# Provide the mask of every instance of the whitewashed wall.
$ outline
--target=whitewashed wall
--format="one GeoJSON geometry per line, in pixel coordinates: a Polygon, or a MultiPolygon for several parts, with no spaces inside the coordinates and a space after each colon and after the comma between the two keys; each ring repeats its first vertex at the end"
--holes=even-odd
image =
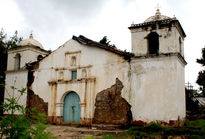
{"type": "MultiPolygon", "coordinates": [[[[13,95],[13,92],[14,94],[14,96],[18,98],[20,96],[20,92],[16,91],[18,90],[22,90],[20,89],[28,87],[27,86],[27,71],[25,70],[20,70],[22,71],[11,72],[7,72],[6,74],[5,85],[6,83],[5,92],[5,98],[8,98],[13,95]],[[13,86],[18,89],[15,89],[14,92],[13,91],[13,89],[11,89],[11,86],[13,86]]],[[[23,94],[25,95],[21,96],[18,102],[21,106],[22,105],[26,106],[27,94],[23,94]]],[[[14,113],[17,114],[21,114],[18,112],[14,113]]],[[[6,102],[5,99],[4,101],[6,102]]],[[[5,114],[7,114],[6,112],[5,114]]]]}
{"type": "Polygon", "coordinates": [[[10,50],[8,53],[8,58],[7,62],[8,60],[7,69],[8,71],[13,70],[15,70],[15,58],[16,54],[20,54],[21,56],[20,64],[20,68],[26,67],[25,66],[26,63],[30,63],[36,61],[37,61],[38,54],[39,55],[45,56],[47,53],[34,48],[30,48],[28,47],[26,48],[19,48],[15,50],[10,50]]]}
{"type": "MultiPolygon", "coordinates": [[[[178,52],[182,54],[180,55],[184,56],[184,47],[183,38],[181,38],[181,53],[180,51],[180,46],[179,39],[180,35],[176,27],[172,25],[171,30],[172,31],[169,31],[169,28],[167,28],[155,30],[152,31],[158,33],[159,37],[159,53],[173,53],[178,52]]],[[[139,56],[142,55],[146,55],[148,52],[148,42],[146,38],[147,37],[150,32],[151,34],[151,28],[147,30],[147,31],[141,28],[137,28],[139,29],[131,29],[132,47],[132,52],[139,56]]]]}
{"type": "Polygon", "coordinates": [[[185,117],[185,98],[184,75],[184,65],[179,60],[177,56],[172,56],[166,57],[161,57],[156,58],[138,59],[133,59],[131,69],[131,95],[130,102],[132,106],[133,120],[141,120],[147,122],[159,120],[169,122],[169,120],[178,120],[178,118],[182,121],[185,117]]]}
{"type": "Polygon", "coordinates": [[[117,55],[99,48],[83,45],[71,39],[39,63],[39,67],[34,74],[35,78],[34,82],[32,85],[33,91],[42,98],[43,98],[45,102],[49,102],[48,115],[51,116],[62,116],[63,99],[66,93],[70,91],[74,91],[78,94],[80,98],[81,108],[81,118],[93,118],[95,99],[96,94],[101,91],[110,87],[114,84],[117,77],[123,82],[124,87],[122,93],[123,97],[128,98],[129,82],[128,78],[129,74],[129,64],[121,57],[117,55]],[[71,72],[73,69],[77,69],[77,80],[71,80],[71,72]],[[76,56],[76,66],[71,66],[71,60],[72,56],[76,56]],[[59,83],[49,86],[48,82],[53,80],[59,83]],[[83,69],[87,71],[87,77],[82,77],[82,73],[83,69]]]}

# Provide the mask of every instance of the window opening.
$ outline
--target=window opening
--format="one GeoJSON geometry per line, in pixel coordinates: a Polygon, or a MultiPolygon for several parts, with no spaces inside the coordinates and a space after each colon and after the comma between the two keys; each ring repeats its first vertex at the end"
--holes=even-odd
{"type": "Polygon", "coordinates": [[[159,52],[159,36],[156,32],[152,32],[147,36],[148,42],[148,50],[149,54],[158,54],[159,52]]]}
{"type": "Polygon", "coordinates": [[[21,57],[20,54],[16,54],[15,59],[15,70],[19,70],[20,68],[21,57]]]}
{"type": "Polygon", "coordinates": [[[179,39],[179,44],[180,54],[182,50],[181,49],[182,41],[180,36],[179,39]]]}
{"type": "Polygon", "coordinates": [[[77,70],[74,70],[71,72],[72,76],[71,74],[71,79],[77,79],[77,70]]]}

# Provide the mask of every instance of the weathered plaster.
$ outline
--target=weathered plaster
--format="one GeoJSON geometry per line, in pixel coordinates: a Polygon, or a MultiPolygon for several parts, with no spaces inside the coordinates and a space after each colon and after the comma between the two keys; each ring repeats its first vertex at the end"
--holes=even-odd
{"type": "Polygon", "coordinates": [[[185,116],[185,99],[184,94],[185,96],[184,83],[184,65],[181,64],[176,56],[170,56],[168,57],[158,58],[136,59],[138,58],[132,60],[131,74],[131,99],[130,103],[132,106],[133,120],[140,120],[148,122],[157,120],[162,121],[176,120],[179,118],[182,120],[185,116]]]}
{"type": "Polygon", "coordinates": [[[182,36],[181,38],[181,52],[180,49],[180,45],[179,40],[180,34],[175,26],[172,26],[170,31],[169,28],[165,28],[156,30],[141,30],[141,28],[135,29],[131,29],[132,47],[132,52],[135,53],[136,56],[147,55],[148,53],[148,47],[147,36],[150,32],[154,32],[158,33],[159,37],[159,53],[174,53],[176,52],[181,53],[182,56],[184,56],[184,45],[182,36]]]}
{"type": "MultiPolygon", "coordinates": [[[[26,88],[27,86],[27,71],[23,70],[20,71],[16,72],[12,72],[6,73],[6,77],[5,81],[6,85],[5,90],[5,98],[11,98],[9,97],[13,95],[13,92],[15,96],[18,97],[20,96],[20,92],[17,91],[23,89],[21,88],[26,88]],[[14,90],[10,88],[12,87],[10,86],[15,86],[13,87],[18,88],[14,90]]],[[[18,102],[19,104],[25,106],[26,108],[26,101],[25,101],[27,97],[27,94],[23,94],[20,98],[18,102]]],[[[18,112],[14,113],[17,114],[21,114],[18,112]]],[[[6,112],[5,114],[7,114],[6,112]]]]}
{"type": "MultiPolygon", "coordinates": [[[[73,40],[70,40],[62,46],[39,63],[39,68],[35,71],[34,75],[36,78],[32,86],[33,90],[42,98],[49,104],[48,113],[49,116],[63,116],[63,101],[62,96],[63,96],[70,91],[74,91],[80,96],[81,104],[81,119],[91,119],[93,118],[95,98],[97,92],[112,85],[116,77],[119,77],[124,83],[128,84],[128,69],[127,67],[128,63],[121,57],[117,55],[98,48],[94,48],[86,46],[84,46],[73,40]],[[71,77],[71,72],[73,69],[77,70],[77,79],[72,81],[71,77]],[[72,55],[76,55],[76,65],[74,66],[70,64],[70,59],[72,55]],[[81,73],[86,70],[86,77],[81,73]],[[41,88],[37,86],[45,86],[41,88]],[[110,72],[114,70],[116,72],[110,72]]],[[[126,84],[124,91],[128,88],[126,84]]],[[[125,96],[128,94],[124,93],[122,94],[125,96]]]]}
{"type": "Polygon", "coordinates": [[[26,67],[25,66],[26,63],[30,63],[36,61],[37,61],[38,54],[39,55],[45,56],[49,53],[47,52],[38,50],[38,49],[26,47],[25,49],[18,48],[18,49],[13,50],[9,50],[8,53],[8,60],[6,61],[9,61],[7,65],[7,71],[14,70],[15,68],[15,60],[14,56],[15,57],[17,53],[21,55],[20,66],[20,68],[26,67]]]}
{"type": "MultiPolygon", "coordinates": [[[[95,105],[95,100],[97,93],[113,85],[117,77],[120,80],[124,86],[121,92],[121,96],[133,107],[131,109],[134,122],[140,121],[145,122],[158,121],[167,122],[179,120],[183,120],[185,116],[184,68],[187,62],[183,59],[184,54],[184,37],[186,36],[178,21],[169,19],[165,22],[162,22],[162,26],[160,28],[157,21],[155,26],[149,26],[156,22],[140,24],[135,27],[130,27],[132,40],[132,51],[136,56],[129,55],[127,60],[124,52],[108,46],[102,46],[98,44],[98,46],[92,45],[94,42],[81,36],[81,39],[86,39],[87,43],[82,43],[76,37],[68,41],[46,57],[37,63],[37,65],[30,71],[33,72],[34,80],[27,88],[32,90],[38,98],[42,98],[42,102],[48,103],[48,113],[49,121],[55,123],[62,123],[64,100],[65,95],[71,91],[73,91],[77,93],[80,99],[81,114],[80,114],[81,124],[91,125],[93,122],[95,105]],[[146,37],[151,32],[156,32],[159,36],[159,53],[155,54],[148,54],[148,46],[146,37]],[[77,71],[77,79],[72,79],[72,71],[77,71]],[[181,45],[179,42],[179,37],[181,37],[181,45]],[[170,22],[170,24],[165,23],[170,22]]],[[[6,77],[7,88],[9,91],[9,85],[14,85],[18,88],[26,87],[28,72],[24,67],[26,63],[36,61],[38,54],[47,55],[47,52],[25,47],[26,49],[17,48],[8,52],[8,65],[6,77]],[[20,70],[14,70],[14,57],[18,52],[21,56],[21,66],[20,70]]],[[[20,104],[25,104],[26,95],[20,100],[20,104]]]]}

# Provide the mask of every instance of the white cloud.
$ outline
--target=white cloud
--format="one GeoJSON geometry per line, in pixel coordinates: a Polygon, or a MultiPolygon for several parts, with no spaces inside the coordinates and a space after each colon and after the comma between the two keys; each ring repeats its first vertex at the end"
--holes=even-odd
{"type": "Polygon", "coordinates": [[[185,54],[188,64],[186,67],[186,82],[194,83],[197,77],[198,72],[200,69],[200,65],[195,62],[197,58],[201,57],[201,49],[205,44],[204,35],[205,25],[205,20],[204,16],[205,10],[204,6],[205,0],[142,0],[88,0],[84,1],[80,0],[36,0],[0,0],[0,16],[1,18],[0,27],[4,28],[8,34],[12,34],[17,29],[24,38],[28,37],[32,30],[35,38],[42,43],[45,48],[54,50],[72,37],[72,35],[77,35],[81,34],[91,39],[98,41],[104,36],[108,36],[108,39],[119,48],[123,50],[125,49],[130,50],[131,46],[130,33],[128,28],[132,22],[136,23],[140,23],[149,17],[155,14],[156,7],[159,2],[161,14],[173,17],[174,14],[179,20],[187,35],[185,39],[185,54]]]}
{"type": "Polygon", "coordinates": [[[3,28],[8,35],[11,34],[12,34],[16,31],[14,30],[21,30],[27,26],[25,22],[24,23],[24,18],[19,11],[19,10],[16,4],[11,0],[3,0],[1,1],[0,2],[0,17],[1,21],[0,24],[0,28],[3,28]]]}

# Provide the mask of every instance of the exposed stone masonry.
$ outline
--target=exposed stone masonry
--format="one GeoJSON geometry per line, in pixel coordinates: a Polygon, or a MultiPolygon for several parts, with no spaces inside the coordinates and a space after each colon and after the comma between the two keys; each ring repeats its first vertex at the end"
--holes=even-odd
{"type": "Polygon", "coordinates": [[[121,96],[121,91],[123,87],[123,85],[121,81],[117,78],[116,79],[116,83],[109,88],[98,93],[96,97],[96,101],[95,106],[96,106],[94,114],[94,123],[97,124],[114,124],[128,126],[132,121],[131,105],[121,96]]]}
{"type": "Polygon", "coordinates": [[[34,78],[33,72],[32,70],[36,63],[34,61],[31,65],[27,64],[28,74],[27,90],[27,107],[31,110],[32,108],[36,108],[37,112],[40,113],[45,113],[43,114],[48,115],[48,103],[44,102],[44,100],[37,95],[32,91],[32,84],[34,80],[35,76],[34,78]]]}
{"type": "Polygon", "coordinates": [[[43,99],[38,96],[39,95],[33,94],[35,93],[31,90],[28,91],[27,100],[27,106],[29,109],[36,108],[37,112],[40,113],[45,113],[43,114],[47,115],[48,107],[48,103],[44,102],[43,99]]]}

